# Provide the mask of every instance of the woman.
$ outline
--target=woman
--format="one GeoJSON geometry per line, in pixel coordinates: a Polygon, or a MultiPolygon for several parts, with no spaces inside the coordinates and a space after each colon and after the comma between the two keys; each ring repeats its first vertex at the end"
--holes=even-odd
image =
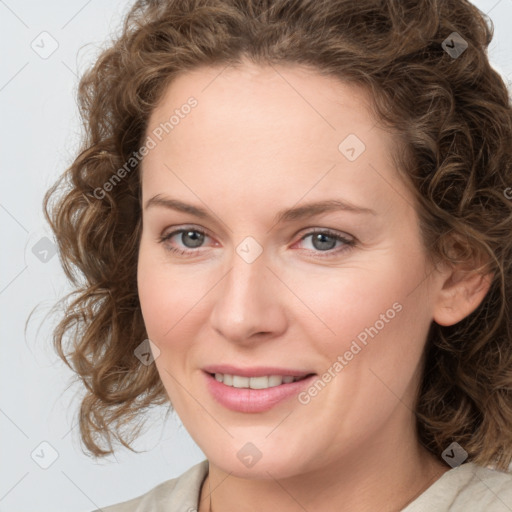
{"type": "Polygon", "coordinates": [[[49,202],[60,188],[57,183],[45,197],[45,211],[59,241],[64,268],[79,292],[55,331],[56,349],[87,386],[80,413],[81,438],[96,457],[112,453],[115,439],[129,447],[127,428],[153,404],[170,403],[208,459],[183,474],[128,502],[102,509],[111,512],[140,511],[308,510],[337,511],[512,510],[512,476],[506,471],[512,460],[512,327],[510,316],[512,287],[512,111],[507,89],[485,55],[493,33],[480,12],[466,1],[224,0],[137,1],[126,19],[123,33],[82,78],[78,95],[87,133],[82,150],[66,173],[70,184],[54,205],[49,202]],[[71,332],[71,346],[66,350],[62,339],[71,332]]]}

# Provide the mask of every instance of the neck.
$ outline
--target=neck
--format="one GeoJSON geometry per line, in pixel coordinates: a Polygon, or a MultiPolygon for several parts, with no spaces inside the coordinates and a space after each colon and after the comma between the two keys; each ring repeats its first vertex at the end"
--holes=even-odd
{"type": "Polygon", "coordinates": [[[235,509],[240,512],[251,512],[259,510],[295,512],[300,508],[308,510],[366,512],[377,510],[384,512],[398,512],[422,493],[450,468],[439,461],[420,445],[415,437],[407,442],[403,439],[396,439],[394,443],[382,444],[382,439],[361,445],[341,459],[315,470],[282,479],[267,472],[266,477],[255,479],[240,478],[232,475],[211,462],[209,472],[202,489],[199,512],[209,512],[211,499],[211,512],[221,512],[235,509]]]}

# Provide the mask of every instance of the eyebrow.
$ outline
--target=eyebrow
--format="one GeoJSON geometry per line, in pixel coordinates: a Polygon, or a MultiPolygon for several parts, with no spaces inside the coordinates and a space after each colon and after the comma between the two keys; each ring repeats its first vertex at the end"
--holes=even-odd
{"type": "MultiPolygon", "coordinates": [[[[330,199],[321,201],[308,203],[303,205],[282,210],[278,212],[274,219],[274,224],[289,222],[333,211],[346,211],[354,213],[377,215],[375,211],[369,208],[358,206],[344,200],[338,199],[330,199]]],[[[190,214],[203,219],[213,219],[206,209],[186,203],[176,199],[164,197],[158,194],[147,201],[144,208],[146,211],[148,208],[158,206],[190,214]]]]}

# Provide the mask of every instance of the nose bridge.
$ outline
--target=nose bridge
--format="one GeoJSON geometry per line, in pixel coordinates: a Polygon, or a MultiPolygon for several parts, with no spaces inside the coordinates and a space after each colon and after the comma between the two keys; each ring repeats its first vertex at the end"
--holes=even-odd
{"type": "Polygon", "coordinates": [[[236,247],[231,259],[231,268],[218,290],[211,316],[212,326],[224,336],[233,340],[240,341],[245,340],[255,333],[269,333],[277,331],[283,328],[284,317],[275,278],[271,271],[267,267],[268,261],[262,247],[253,240],[245,240],[236,247]]]}
{"type": "Polygon", "coordinates": [[[251,317],[256,319],[258,314],[257,312],[263,308],[269,294],[269,282],[268,275],[269,271],[266,267],[267,260],[262,254],[253,260],[246,258],[250,253],[240,256],[240,246],[232,258],[232,268],[225,285],[221,298],[224,302],[233,321],[242,323],[251,317]]]}

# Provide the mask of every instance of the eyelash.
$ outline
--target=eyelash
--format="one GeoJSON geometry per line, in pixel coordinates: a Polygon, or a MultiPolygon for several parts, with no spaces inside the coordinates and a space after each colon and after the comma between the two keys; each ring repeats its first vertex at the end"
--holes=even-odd
{"type": "MultiPolygon", "coordinates": [[[[340,254],[350,250],[356,245],[355,239],[349,239],[332,230],[320,228],[310,231],[300,238],[301,241],[310,236],[318,233],[325,234],[337,241],[343,242],[345,244],[341,248],[335,249],[330,249],[325,251],[313,250],[307,250],[317,254],[315,257],[325,258],[340,254]]],[[[178,234],[191,231],[206,236],[210,236],[204,231],[193,227],[179,229],[165,235],[158,237],[158,241],[163,244],[174,236],[178,234]]],[[[165,246],[166,250],[172,253],[187,257],[193,257],[197,251],[193,249],[185,250],[169,246],[165,246]]]]}

